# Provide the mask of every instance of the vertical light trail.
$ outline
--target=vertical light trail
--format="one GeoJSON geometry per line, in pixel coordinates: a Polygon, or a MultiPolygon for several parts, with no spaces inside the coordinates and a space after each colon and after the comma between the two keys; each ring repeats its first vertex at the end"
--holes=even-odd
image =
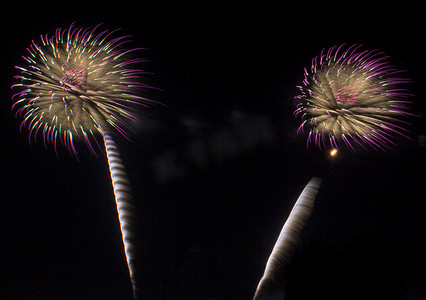
{"type": "Polygon", "coordinates": [[[322,181],[323,180],[314,176],[308,183],[300,195],[283,227],[277,240],[266,264],[264,273],[257,287],[254,297],[255,300],[265,299],[263,295],[267,289],[268,285],[276,283],[282,273],[283,269],[289,262],[296,249],[301,233],[313,209],[315,199],[322,181]]]}
{"type": "Polygon", "coordinates": [[[136,296],[136,284],[134,276],[134,246],[132,242],[132,238],[131,229],[134,216],[133,215],[134,207],[132,203],[132,198],[130,191],[129,182],[116,145],[110,136],[104,132],[103,135],[110,173],[114,192],[117,210],[121,231],[125,254],[128,268],[132,285],[134,299],[136,296]]]}

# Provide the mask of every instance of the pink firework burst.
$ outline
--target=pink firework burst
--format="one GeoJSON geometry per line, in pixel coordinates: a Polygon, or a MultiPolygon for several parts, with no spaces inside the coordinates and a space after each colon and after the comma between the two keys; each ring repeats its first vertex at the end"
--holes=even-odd
{"type": "Polygon", "coordinates": [[[15,67],[21,73],[13,77],[18,81],[11,87],[18,91],[13,95],[15,115],[22,117],[21,129],[26,126],[29,131],[29,141],[36,140],[41,134],[44,144],[53,143],[55,148],[58,140],[76,156],[75,139],[84,140],[91,151],[95,154],[95,147],[103,144],[96,141],[96,137],[106,132],[117,132],[126,137],[138,119],[135,113],[136,106],[145,104],[148,100],[139,95],[140,89],[148,87],[139,80],[145,72],[139,68],[139,64],[145,60],[135,57],[134,52],[143,48],[128,49],[124,47],[130,42],[129,36],[115,36],[117,31],[99,30],[100,25],[93,28],[77,28],[72,23],[69,28],[56,30],[53,35],[41,35],[38,42],[33,40],[27,50],[27,54],[23,56],[23,64],[15,67]]]}
{"type": "Polygon", "coordinates": [[[353,149],[356,143],[364,148],[369,147],[375,149],[386,150],[394,145],[396,136],[406,136],[408,132],[405,116],[412,115],[409,111],[409,94],[404,87],[410,80],[399,76],[402,71],[391,64],[389,57],[378,51],[361,50],[361,45],[353,45],[348,47],[342,45],[323,50],[320,55],[314,58],[310,69],[305,68],[303,85],[299,86],[300,94],[294,98],[299,102],[294,114],[302,120],[298,133],[308,129],[307,144],[313,143],[320,147],[329,147],[336,148],[342,143],[353,149]]]}
{"type": "Polygon", "coordinates": [[[58,141],[65,145],[73,155],[77,156],[74,140],[78,138],[86,143],[89,149],[95,154],[95,145],[100,148],[104,145],[108,161],[117,209],[125,255],[134,296],[137,296],[137,285],[134,273],[135,248],[131,229],[134,221],[134,207],[126,173],[117,148],[110,134],[116,132],[127,138],[133,124],[139,121],[135,113],[136,106],[145,106],[147,99],[139,95],[140,89],[148,87],[139,80],[145,72],[137,66],[145,60],[134,57],[134,52],[143,48],[127,49],[123,46],[130,41],[128,36],[113,37],[117,30],[97,32],[99,25],[93,28],[77,28],[72,25],[66,29],[57,29],[54,35],[41,35],[40,43],[33,41],[27,49],[27,55],[23,56],[24,66],[15,66],[21,73],[14,78],[18,81],[11,87],[20,91],[13,95],[14,103],[12,108],[16,110],[16,115],[22,117],[21,129],[26,126],[29,131],[29,142],[41,135],[45,146],[53,142],[55,150],[58,141]],[[102,137],[104,144],[97,141],[96,136],[102,137]]]}

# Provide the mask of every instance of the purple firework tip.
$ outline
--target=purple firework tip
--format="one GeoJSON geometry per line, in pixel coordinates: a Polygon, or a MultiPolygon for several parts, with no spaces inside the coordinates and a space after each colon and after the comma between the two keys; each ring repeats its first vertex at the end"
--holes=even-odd
{"type": "Polygon", "coordinates": [[[146,106],[147,99],[138,95],[139,89],[149,87],[140,82],[140,78],[145,72],[137,67],[144,60],[135,57],[134,52],[143,48],[127,49],[123,46],[130,41],[128,36],[122,36],[114,37],[117,30],[111,31],[105,30],[97,32],[100,25],[93,28],[76,28],[72,23],[68,29],[58,28],[52,36],[47,35],[40,35],[40,42],[33,41],[27,49],[27,55],[23,57],[24,61],[22,66],[15,66],[21,73],[14,77],[18,82],[11,87],[19,90],[12,98],[14,102],[12,109],[16,110],[16,116],[22,116],[21,129],[26,126],[29,131],[29,141],[36,140],[38,135],[42,135],[44,144],[53,143],[55,150],[58,140],[69,149],[72,154],[77,155],[73,140],[77,138],[84,140],[90,150],[95,154],[94,145],[101,146],[94,136],[108,132],[117,132],[127,138],[133,124],[139,120],[134,113],[136,105],[146,106]]]}
{"type": "Polygon", "coordinates": [[[294,98],[299,102],[294,114],[302,120],[298,133],[308,129],[307,146],[312,142],[320,147],[330,147],[337,148],[341,141],[347,146],[353,149],[356,143],[364,148],[369,147],[375,149],[385,150],[394,145],[395,136],[400,135],[405,136],[408,131],[403,116],[411,115],[408,108],[410,102],[407,98],[411,95],[402,87],[410,81],[398,76],[402,71],[390,64],[389,57],[378,51],[361,50],[361,45],[353,45],[348,47],[341,45],[322,50],[321,54],[313,59],[311,69],[304,69],[304,76],[303,85],[299,86],[300,94],[294,98]]]}

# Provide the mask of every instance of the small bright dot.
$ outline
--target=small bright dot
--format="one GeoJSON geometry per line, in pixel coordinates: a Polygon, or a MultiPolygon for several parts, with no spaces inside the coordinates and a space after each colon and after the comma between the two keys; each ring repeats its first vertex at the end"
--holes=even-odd
{"type": "Polygon", "coordinates": [[[337,152],[337,149],[332,149],[330,152],[330,156],[333,157],[337,154],[338,150],[337,152]]]}

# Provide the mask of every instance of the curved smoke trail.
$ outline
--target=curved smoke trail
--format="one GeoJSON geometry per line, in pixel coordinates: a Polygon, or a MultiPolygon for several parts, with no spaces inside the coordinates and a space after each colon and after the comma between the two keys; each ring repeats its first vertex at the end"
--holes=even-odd
{"type": "Polygon", "coordinates": [[[110,136],[104,132],[103,135],[110,173],[113,187],[122,237],[127,264],[133,289],[133,295],[136,299],[136,291],[137,291],[134,273],[134,246],[132,242],[132,236],[131,231],[132,227],[134,206],[132,203],[132,198],[130,191],[129,182],[116,145],[110,136]]]}
{"type": "Polygon", "coordinates": [[[309,182],[301,193],[281,231],[267,262],[263,276],[260,281],[256,290],[254,297],[255,300],[266,299],[264,295],[268,286],[277,282],[283,269],[288,263],[296,248],[302,231],[313,209],[315,199],[322,181],[320,178],[314,177],[309,182]]]}

